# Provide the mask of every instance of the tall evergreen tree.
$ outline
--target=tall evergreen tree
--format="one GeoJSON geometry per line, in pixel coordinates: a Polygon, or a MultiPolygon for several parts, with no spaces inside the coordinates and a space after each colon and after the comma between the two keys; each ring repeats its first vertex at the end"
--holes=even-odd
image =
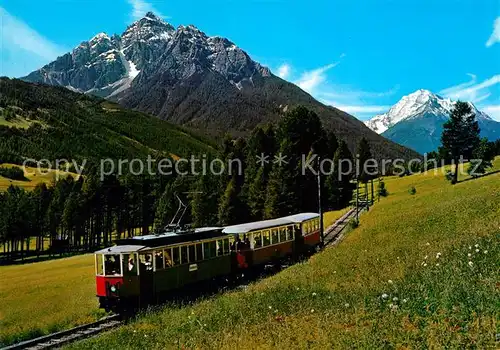
{"type": "Polygon", "coordinates": [[[453,185],[458,182],[458,169],[460,157],[467,159],[471,159],[475,151],[478,147],[480,143],[480,129],[476,117],[468,103],[458,101],[451,113],[450,118],[445,124],[441,139],[446,158],[455,164],[454,170],[451,175],[451,181],[453,185]]]}
{"type": "Polygon", "coordinates": [[[377,168],[372,164],[373,158],[371,151],[370,146],[367,140],[363,137],[360,141],[357,148],[357,154],[359,162],[359,167],[357,170],[358,177],[360,182],[366,183],[376,177],[377,168]]]}
{"type": "Polygon", "coordinates": [[[327,177],[325,185],[326,189],[326,203],[331,209],[338,210],[347,207],[352,199],[354,186],[351,182],[354,174],[353,157],[347,145],[344,141],[340,141],[340,142],[334,157],[334,171],[327,177]]]}

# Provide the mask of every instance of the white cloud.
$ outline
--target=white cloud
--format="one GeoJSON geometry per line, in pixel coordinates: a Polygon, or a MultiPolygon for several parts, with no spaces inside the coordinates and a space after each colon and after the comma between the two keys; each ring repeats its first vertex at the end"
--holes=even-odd
{"type": "Polygon", "coordinates": [[[378,113],[383,113],[389,110],[393,106],[381,105],[346,105],[338,104],[334,102],[330,101],[326,101],[324,102],[346,112],[352,114],[358,114],[358,115],[378,113]]]}
{"type": "Polygon", "coordinates": [[[16,50],[21,49],[47,61],[51,61],[66,52],[66,50],[42,36],[28,25],[5,10],[4,8],[0,7],[0,47],[4,50],[16,50]]]}
{"type": "Polygon", "coordinates": [[[475,103],[477,103],[486,99],[491,96],[490,88],[500,83],[500,74],[495,75],[488,79],[480,83],[477,83],[476,75],[469,74],[471,77],[471,81],[464,83],[441,90],[440,93],[446,97],[453,99],[458,99],[475,103]]]}
{"type": "Polygon", "coordinates": [[[285,63],[278,68],[278,76],[283,79],[287,79],[289,76],[291,72],[291,67],[289,64],[285,63]]]}
{"type": "Polygon", "coordinates": [[[494,20],[493,31],[490,37],[486,43],[486,47],[490,47],[495,44],[495,43],[500,42],[500,17],[497,17],[495,21],[494,20]]]}
{"type": "Polygon", "coordinates": [[[132,11],[131,16],[134,21],[143,18],[147,12],[152,12],[156,14],[158,16],[162,18],[166,18],[160,12],[156,10],[152,4],[146,1],[142,0],[127,0],[128,2],[132,7],[132,11]]]}
{"type": "Polygon", "coordinates": [[[304,90],[312,94],[315,93],[316,88],[323,83],[326,79],[326,72],[338,65],[338,61],[337,63],[333,63],[317,69],[303,73],[301,77],[294,83],[304,90]]]}
{"type": "MultiPolygon", "coordinates": [[[[304,90],[308,92],[321,102],[327,105],[333,106],[350,114],[354,115],[360,119],[367,119],[375,115],[389,110],[391,106],[377,103],[379,99],[394,95],[399,90],[399,86],[394,87],[388,91],[376,92],[353,89],[336,84],[331,84],[328,80],[328,72],[340,63],[337,62],[305,72],[293,82],[304,90]]],[[[286,73],[289,74],[292,69],[287,63],[286,73]]],[[[347,56],[342,53],[341,58],[347,56]]]]}
{"type": "Polygon", "coordinates": [[[481,110],[487,114],[492,118],[499,122],[500,122],[500,105],[490,105],[488,106],[483,106],[482,105],[481,110]]]}

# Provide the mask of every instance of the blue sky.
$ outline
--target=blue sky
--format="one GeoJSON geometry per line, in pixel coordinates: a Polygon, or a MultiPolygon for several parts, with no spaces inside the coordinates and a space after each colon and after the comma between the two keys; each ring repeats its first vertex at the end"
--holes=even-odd
{"type": "Polygon", "coordinates": [[[334,105],[362,119],[366,119],[386,111],[403,96],[421,88],[449,97],[472,101],[491,116],[500,121],[500,2],[496,0],[343,0],[339,1],[251,0],[182,1],[178,0],[0,0],[0,74],[18,78],[51,61],[99,32],[122,33],[129,24],[151,10],[175,26],[193,24],[208,34],[227,37],[249,53],[254,59],[271,68],[275,74],[297,84],[323,102],[334,105]]]}

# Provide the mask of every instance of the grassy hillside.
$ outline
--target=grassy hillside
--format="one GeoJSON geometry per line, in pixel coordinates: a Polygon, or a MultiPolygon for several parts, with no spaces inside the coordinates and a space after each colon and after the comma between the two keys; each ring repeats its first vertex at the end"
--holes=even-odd
{"type": "MultiPolygon", "coordinates": [[[[182,308],[170,306],[149,314],[132,324],[95,339],[76,344],[75,348],[320,348],[494,348],[498,325],[498,263],[500,255],[500,172],[472,181],[466,181],[451,187],[441,175],[425,174],[386,180],[390,195],[361,217],[361,226],[350,233],[340,245],[316,255],[306,263],[293,266],[279,274],[250,286],[244,290],[229,293],[182,308]],[[417,192],[413,195],[407,190],[414,186],[417,192]]],[[[496,159],[496,170],[500,169],[500,159],[496,159]]]]}
{"type": "MultiPolygon", "coordinates": [[[[43,183],[49,184],[53,182],[57,178],[61,179],[69,175],[73,176],[75,179],[77,176],[77,174],[62,171],[58,170],[50,170],[40,169],[43,171],[39,171],[38,169],[30,167],[25,167],[25,173],[26,181],[13,180],[0,176],[0,191],[4,191],[11,185],[23,188],[27,190],[31,190],[35,188],[38,184],[43,183]]],[[[16,165],[12,164],[2,164],[1,167],[16,167],[16,165]]]]}
{"type": "Polygon", "coordinates": [[[145,158],[149,153],[153,156],[188,156],[192,154],[201,154],[210,153],[215,150],[203,140],[189,133],[182,128],[141,113],[124,109],[115,104],[97,98],[75,93],[63,88],[35,85],[16,80],[0,78],[0,162],[20,163],[23,158],[48,159],[74,159],[80,161],[85,158],[93,159],[110,158],[145,158]]]}

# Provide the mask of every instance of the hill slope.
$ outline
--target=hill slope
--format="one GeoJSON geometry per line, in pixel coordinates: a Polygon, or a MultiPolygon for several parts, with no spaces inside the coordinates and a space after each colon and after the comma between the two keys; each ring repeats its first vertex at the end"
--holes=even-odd
{"type": "Polygon", "coordinates": [[[2,78],[0,82],[0,113],[5,122],[0,127],[0,162],[10,162],[19,163],[25,158],[46,159],[53,160],[62,158],[80,160],[84,159],[119,158],[131,159],[136,157],[177,155],[184,156],[214,152],[213,148],[179,127],[142,113],[126,110],[119,106],[96,97],[75,93],[63,88],[38,85],[2,78]],[[18,125],[19,121],[26,122],[18,125]],[[27,124],[29,128],[22,127],[27,124]]]}
{"type": "Polygon", "coordinates": [[[128,107],[143,111],[175,123],[188,126],[206,133],[219,135],[224,132],[247,133],[258,124],[277,120],[285,110],[301,104],[315,110],[321,117],[324,124],[347,142],[353,151],[360,138],[365,136],[370,142],[378,158],[416,157],[416,153],[387,140],[368,129],[364,124],[352,116],[339,110],[324,105],[296,86],[273,75],[269,69],[252,60],[248,54],[228,39],[207,35],[194,26],[180,26],[176,29],[152,13],[148,13],[145,17],[131,24],[123,34],[110,36],[100,33],[88,41],[83,42],[71,52],[23,78],[30,82],[42,82],[108,98],[128,107]]]}
{"type": "MultiPolygon", "coordinates": [[[[103,336],[74,345],[75,349],[108,348],[211,348],[215,349],[254,348],[462,348],[494,348],[499,304],[497,263],[500,252],[500,192],[500,173],[451,186],[444,181],[442,174],[436,176],[432,172],[407,177],[386,179],[389,197],[384,198],[367,213],[362,215],[360,227],[349,233],[341,244],[316,255],[306,263],[293,266],[275,276],[256,283],[241,291],[232,292],[182,308],[168,306],[159,312],[153,312],[133,323],[103,336]],[[415,185],[416,195],[410,195],[407,189],[415,185]]],[[[500,158],[496,158],[496,170],[500,169],[500,158]]]]}
{"type": "MultiPolygon", "coordinates": [[[[422,153],[436,151],[441,144],[441,136],[443,129],[443,125],[449,118],[451,112],[454,107],[456,102],[449,99],[445,99],[427,90],[419,90],[409,95],[404,97],[385,114],[379,115],[366,122],[368,127],[393,141],[422,153]]],[[[475,114],[481,129],[481,137],[487,137],[491,142],[500,139],[500,122],[496,122],[483,112],[479,111],[471,102],[470,105],[475,114]]]]}

